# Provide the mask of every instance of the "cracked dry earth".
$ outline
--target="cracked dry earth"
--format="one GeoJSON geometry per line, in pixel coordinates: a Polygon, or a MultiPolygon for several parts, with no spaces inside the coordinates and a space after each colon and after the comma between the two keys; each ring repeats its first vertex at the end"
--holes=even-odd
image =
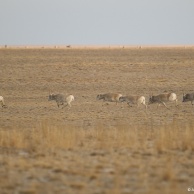
{"type": "Polygon", "coordinates": [[[0,49],[0,94],[4,97],[7,108],[0,108],[0,194],[30,194],[57,193],[71,194],[79,193],[110,194],[151,193],[187,193],[189,189],[194,188],[194,145],[192,140],[194,133],[193,121],[194,110],[190,103],[182,103],[182,94],[194,91],[193,85],[194,81],[194,48],[167,48],[128,48],[76,49],[72,48],[60,49],[0,49]],[[158,94],[165,91],[174,92],[178,95],[178,108],[172,103],[167,103],[169,110],[162,106],[158,108],[156,104],[149,105],[147,111],[142,105],[138,108],[134,105],[130,107],[124,103],[114,103],[97,101],[96,96],[101,93],[116,92],[123,94],[133,94],[144,95],[148,104],[149,94],[158,94]],[[59,109],[54,101],[48,101],[49,91],[56,93],[72,94],[76,97],[71,109],[59,109]]]}

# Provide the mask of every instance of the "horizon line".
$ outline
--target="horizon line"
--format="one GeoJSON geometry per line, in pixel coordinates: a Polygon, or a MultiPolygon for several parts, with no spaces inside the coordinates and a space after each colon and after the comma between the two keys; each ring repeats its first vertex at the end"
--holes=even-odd
{"type": "Polygon", "coordinates": [[[133,45],[127,44],[35,44],[27,44],[15,45],[3,44],[5,45],[0,45],[0,48],[148,48],[155,47],[157,48],[162,47],[160,48],[181,47],[187,48],[190,47],[194,47],[194,44],[131,44],[133,45]]]}

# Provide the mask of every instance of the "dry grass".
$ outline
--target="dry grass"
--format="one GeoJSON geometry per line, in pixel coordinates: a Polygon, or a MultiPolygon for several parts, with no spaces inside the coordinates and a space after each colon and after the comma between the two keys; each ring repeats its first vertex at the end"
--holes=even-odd
{"type": "Polygon", "coordinates": [[[70,126],[57,127],[47,122],[43,122],[40,127],[41,128],[30,130],[22,130],[18,129],[14,130],[0,130],[0,146],[2,147],[18,149],[22,149],[35,152],[39,150],[45,151],[49,149],[72,149],[80,146],[84,148],[84,145],[91,144],[93,149],[106,149],[125,148],[129,148],[135,151],[144,151],[149,148],[156,151],[160,153],[170,150],[190,151],[194,151],[194,144],[193,140],[194,132],[194,127],[193,123],[185,124],[181,124],[177,122],[174,122],[171,124],[163,126],[157,126],[153,129],[148,126],[140,126],[118,125],[114,127],[110,127],[108,128],[98,124],[95,128],[86,130],[82,128],[78,128],[70,126]]]}
{"type": "MultiPolygon", "coordinates": [[[[62,128],[54,126],[48,122],[43,122],[38,129],[30,130],[0,130],[0,141],[1,153],[6,147],[6,150],[14,150],[9,152],[5,152],[1,162],[10,172],[14,169],[18,169],[18,172],[30,172],[22,176],[28,177],[28,188],[24,187],[18,190],[21,193],[39,193],[47,191],[40,187],[41,183],[36,182],[36,184],[29,180],[38,180],[40,175],[47,184],[64,181],[64,183],[69,189],[68,193],[73,193],[79,190],[82,193],[90,193],[90,187],[86,185],[86,181],[90,185],[93,181],[100,188],[105,188],[104,193],[133,193],[139,187],[141,193],[160,193],[163,184],[167,186],[161,191],[171,193],[172,189],[177,193],[181,193],[180,186],[186,187],[185,185],[193,175],[187,174],[184,168],[177,167],[177,162],[183,166],[189,163],[189,157],[194,153],[194,144],[192,138],[194,135],[194,127],[192,123],[184,125],[175,122],[169,125],[151,128],[148,126],[128,126],[118,125],[113,128],[106,128],[99,124],[96,128],[91,129],[75,128],[68,126],[62,128]],[[67,179],[67,176],[74,177],[71,181],[67,179]],[[13,155],[19,155],[12,161],[13,155]],[[106,182],[102,182],[104,175],[105,177],[106,182]],[[130,180],[130,173],[134,177],[130,180]],[[46,175],[47,171],[53,172],[46,175]],[[66,157],[71,162],[67,162],[66,157]],[[64,151],[69,153],[64,154],[64,151]],[[92,162],[90,165],[88,161],[92,162]],[[109,156],[110,160],[106,157],[109,156]]],[[[2,187],[12,189],[18,184],[22,184],[9,176],[9,182],[2,187]]],[[[59,193],[63,193],[64,189],[58,190],[59,193]]],[[[98,190],[102,193],[102,189],[98,190]]]]}
{"type": "Polygon", "coordinates": [[[0,108],[0,193],[8,194],[15,193],[37,194],[48,193],[59,193],[73,194],[78,193],[115,194],[122,193],[126,194],[135,193],[185,193],[189,187],[193,188],[194,172],[194,145],[192,139],[194,135],[193,114],[193,107],[188,103],[181,103],[182,92],[193,92],[193,81],[194,61],[193,48],[147,48],[87,49],[10,49],[0,49],[0,72],[1,94],[5,99],[8,109],[0,108]],[[157,109],[157,105],[150,105],[146,112],[144,107],[129,107],[125,104],[103,103],[95,100],[98,93],[111,92],[118,92],[124,94],[132,94],[145,95],[147,101],[150,94],[156,94],[164,91],[175,92],[178,96],[179,104],[177,108],[172,104],[167,104],[169,110],[162,106],[157,109]],[[65,109],[58,109],[55,102],[48,102],[48,95],[49,91],[75,95],[75,100],[70,110],[65,109]]]}
{"type": "Polygon", "coordinates": [[[192,138],[194,134],[194,128],[193,123],[187,124],[174,123],[168,126],[164,126],[158,130],[157,129],[156,136],[156,147],[159,153],[169,149],[174,150],[186,151],[187,150],[194,151],[194,145],[193,138],[192,138]]]}

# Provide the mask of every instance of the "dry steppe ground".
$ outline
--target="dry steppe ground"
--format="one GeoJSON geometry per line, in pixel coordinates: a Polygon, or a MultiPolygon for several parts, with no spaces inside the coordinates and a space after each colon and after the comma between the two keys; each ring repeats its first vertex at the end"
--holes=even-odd
{"type": "Polygon", "coordinates": [[[72,48],[56,49],[36,48],[16,49],[12,48],[0,49],[0,94],[4,97],[7,108],[0,108],[0,193],[11,194],[76,193],[117,194],[122,193],[126,194],[131,193],[187,193],[189,188],[194,188],[194,126],[193,121],[194,109],[190,103],[182,103],[182,93],[194,92],[194,47],[182,48],[169,47],[165,48],[100,48],[86,49],[72,48]],[[156,104],[150,105],[146,111],[144,107],[129,107],[124,102],[119,104],[96,101],[97,94],[111,92],[118,92],[122,94],[133,94],[144,95],[147,103],[150,94],[158,94],[165,91],[174,92],[178,95],[178,108],[172,103],[168,103],[169,110],[162,106],[158,108],[156,104]],[[73,94],[75,99],[70,110],[58,108],[54,101],[48,101],[49,92],[69,94],[73,94]]]}

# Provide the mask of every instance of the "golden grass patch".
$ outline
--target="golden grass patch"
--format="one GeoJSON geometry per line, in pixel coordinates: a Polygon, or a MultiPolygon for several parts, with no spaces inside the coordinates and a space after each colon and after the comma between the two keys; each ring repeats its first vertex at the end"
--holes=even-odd
{"type": "Polygon", "coordinates": [[[19,129],[11,130],[0,130],[0,146],[3,148],[14,148],[27,150],[31,152],[35,152],[47,150],[58,149],[69,149],[73,148],[88,149],[87,145],[90,144],[91,148],[100,149],[107,149],[130,148],[136,151],[145,151],[149,149],[154,150],[159,153],[161,153],[170,150],[178,150],[182,151],[189,150],[194,151],[194,144],[193,140],[194,132],[194,126],[192,123],[188,124],[181,124],[174,122],[172,124],[161,126],[154,126],[154,128],[149,126],[142,126],[118,125],[114,127],[106,127],[98,124],[95,128],[88,129],[78,128],[71,126],[57,127],[51,125],[44,121],[39,128],[31,130],[32,131],[19,129]]]}

